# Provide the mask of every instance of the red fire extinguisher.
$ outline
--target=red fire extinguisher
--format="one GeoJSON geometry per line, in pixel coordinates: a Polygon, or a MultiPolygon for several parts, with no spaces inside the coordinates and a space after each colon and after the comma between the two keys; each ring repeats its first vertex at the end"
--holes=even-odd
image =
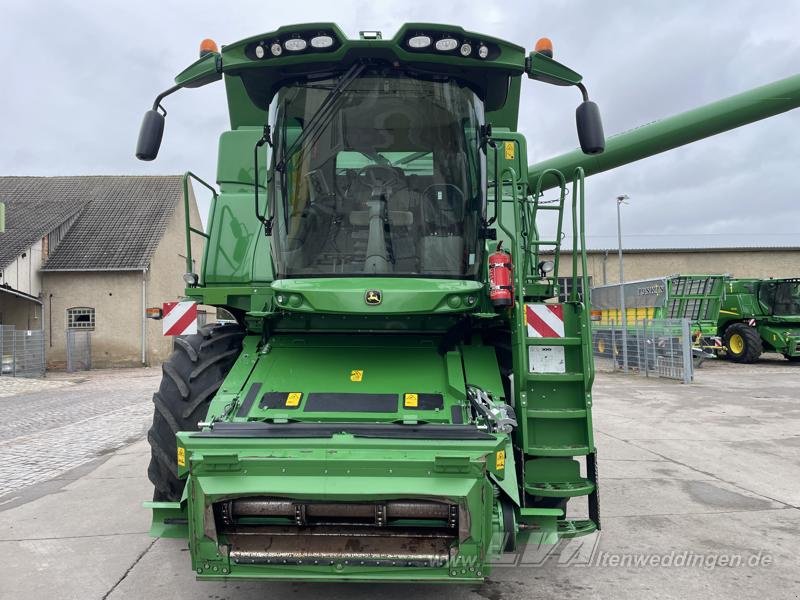
{"type": "Polygon", "coordinates": [[[495,251],[489,255],[488,263],[489,271],[490,299],[495,307],[508,307],[514,305],[512,276],[513,264],[511,254],[502,249],[502,240],[497,246],[495,251]]]}

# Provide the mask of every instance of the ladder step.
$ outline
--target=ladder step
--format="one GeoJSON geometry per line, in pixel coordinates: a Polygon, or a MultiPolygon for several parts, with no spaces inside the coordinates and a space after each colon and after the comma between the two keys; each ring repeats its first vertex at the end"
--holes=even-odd
{"type": "Polygon", "coordinates": [[[553,497],[566,498],[587,495],[591,494],[595,488],[594,483],[586,479],[576,481],[550,482],[530,482],[525,484],[525,491],[532,495],[547,497],[553,497]]]}
{"type": "Polygon", "coordinates": [[[587,446],[528,446],[525,450],[527,454],[535,456],[550,457],[565,457],[586,455],[590,453],[590,448],[587,446]]]}
{"type": "Polygon", "coordinates": [[[557,204],[540,205],[534,208],[538,211],[539,210],[546,210],[559,211],[563,210],[563,208],[560,204],[556,203],[557,204]]]}
{"type": "Polygon", "coordinates": [[[544,245],[555,246],[560,247],[561,241],[559,240],[531,240],[526,242],[528,246],[540,246],[544,245]]]}
{"type": "Polygon", "coordinates": [[[557,533],[559,538],[566,539],[587,535],[597,530],[597,526],[595,522],[587,519],[588,520],[560,520],[557,524],[557,533]]]}
{"type": "Polygon", "coordinates": [[[587,416],[587,409],[528,409],[526,413],[528,417],[546,419],[584,418],[587,416]]]}

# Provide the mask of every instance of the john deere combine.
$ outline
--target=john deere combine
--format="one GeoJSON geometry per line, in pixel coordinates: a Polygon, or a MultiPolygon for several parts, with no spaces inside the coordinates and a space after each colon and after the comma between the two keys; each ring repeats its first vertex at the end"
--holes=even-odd
{"type": "MultiPolygon", "coordinates": [[[[522,77],[579,89],[583,98],[576,115],[585,167],[595,172],[736,126],[736,119],[717,119],[713,127],[664,143],[619,148],[608,163],[591,162],[605,147],[599,115],[577,73],[553,60],[547,39],[531,53],[511,43],[446,25],[407,24],[390,40],[373,31],[349,40],[334,24],[289,26],[223,47],[204,41],[200,59],[176,77],[176,85],[158,96],[143,123],[136,156],[147,161],[156,157],[164,126],[163,98],[181,88],[199,87],[224,78],[232,128],[220,138],[217,184],[206,232],[186,229],[205,238],[201,269],[196,268],[187,242],[187,298],[229,310],[237,323],[207,326],[197,335],[176,339],[176,351],[166,364],[150,432],[153,534],[187,538],[193,568],[200,579],[380,580],[473,582],[487,576],[492,558],[527,537],[545,543],[599,529],[595,448],[591,424],[592,357],[589,312],[577,290],[589,288],[574,275],[568,300],[559,303],[556,278],[565,212],[571,213],[573,273],[586,272],[583,244],[583,163],[572,154],[540,167],[528,167],[525,140],[516,130],[522,77]],[[555,215],[555,231],[540,231],[542,210],[555,215]],[[581,499],[581,518],[572,517],[567,500],[581,499]],[[555,202],[542,203],[542,190],[554,188],[555,202]],[[539,260],[543,251],[557,262],[539,260]]],[[[783,97],[748,116],[750,121],[789,109],[783,97]]]]}
{"type": "Polygon", "coordinates": [[[800,361],[800,279],[730,279],[725,282],[726,289],[725,300],[719,314],[719,333],[724,339],[727,358],[735,362],[750,363],[757,361],[763,351],[782,353],[787,360],[794,362],[800,361]]]}

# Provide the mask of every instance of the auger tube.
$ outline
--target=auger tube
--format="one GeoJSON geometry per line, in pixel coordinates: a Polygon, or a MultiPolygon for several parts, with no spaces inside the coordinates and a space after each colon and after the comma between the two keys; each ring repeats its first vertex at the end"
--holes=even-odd
{"type": "MultiPolygon", "coordinates": [[[[579,167],[583,167],[586,176],[596,174],[764,119],[792,110],[800,106],[800,74],[799,74],[651,123],[608,138],[604,154],[586,155],[579,149],[530,165],[528,173],[529,185],[534,186],[541,173],[548,169],[557,169],[569,177],[579,167]]],[[[543,183],[542,190],[549,189],[558,185],[551,177],[543,183]]]]}

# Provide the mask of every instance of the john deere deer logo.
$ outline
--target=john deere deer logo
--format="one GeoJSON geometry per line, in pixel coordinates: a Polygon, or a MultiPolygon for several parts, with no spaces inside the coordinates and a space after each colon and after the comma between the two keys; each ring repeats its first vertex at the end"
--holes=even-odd
{"type": "Polygon", "coordinates": [[[371,305],[377,305],[381,304],[382,300],[382,295],[381,291],[377,290],[368,290],[365,294],[365,300],[366,304],[371,305]]]}

